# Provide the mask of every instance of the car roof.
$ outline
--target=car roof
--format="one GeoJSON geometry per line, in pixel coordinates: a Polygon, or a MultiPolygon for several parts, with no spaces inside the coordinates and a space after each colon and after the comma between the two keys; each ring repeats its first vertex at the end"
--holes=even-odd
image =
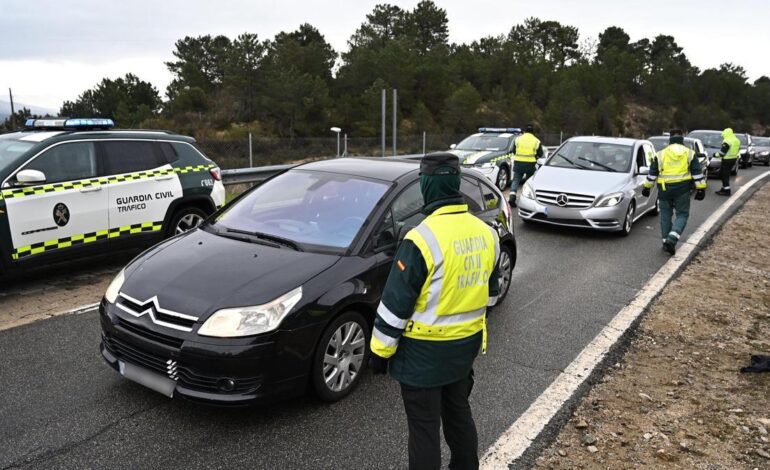
{"type": "Polygon", "coordinates": [[[106,140],[118,138],[141,139],[170,140],[190,143],[195,142],[194,138],[173,133],[168,131],[156,130],[134,129],[127,129],[123,130],[83,130],[79,131],[67,130],[26,130],[2,135],[6,138],[35,142],[52,142],[69,141],[87,139],[106,140]]]}
{"type": "MultiPolygon", "coordinates": [[[[671,137],[667,135],[658,135],[656,136],[652,136],[648,137],[648,140],[657,139],[668,139],[671,137]]],[[[684,140],[684,141],[688,141],[693,142],[691,141],[701,140],[696,138],[690,137],[686,137],[685,135],[684,140]]]]}
{"type": "Polygon", "coordinates": [[[568,139],[572,142],[586,142],[607,143],[611,143],[621,145],[633,146],[636,142],[645,141],[642,139],[638,139],[619,137],[588,136],[579,136],[568,139]]]}
{"type": "Polygon", "coordinates": [[[390,157],[347,157],[343,158],[339,158],[312,162],[301,165],[295,168],[304,170],[321,171],[344,174],[354,176],[390,181],[394,181],[408,174],[419,170],[419,160],[406,159],[390,157]]]}
{"type": "Polygon", "coordinates": [[[696,132],[701,133],[717,133],[721,135],[723,131],[719,130],[695,130],[691,131],[687,134],[689,135],[696,132]]]}

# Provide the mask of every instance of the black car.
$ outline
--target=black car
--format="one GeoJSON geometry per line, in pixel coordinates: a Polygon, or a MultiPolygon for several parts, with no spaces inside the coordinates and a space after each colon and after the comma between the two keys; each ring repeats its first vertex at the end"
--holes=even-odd
{"type": "MultiPolygon", "coordinates": [[[[161,243],[133,260],[110,285],[100,306],[102,333],[101,351],[106,362],[126,377],[164,394],[220,404],[245,404],[265,398],[301,394],[309,384],[324,401],[340,400],[357,385],[368,355],[368,343],[375,313],[399,238],[423,219],[418,160],[356,158],[321,161],[298,166],[245,193],[195,229],[161,243]]],[[[461,190],[471,211],[497,229],[501,240],[501,301],[507,292],[517,255],[510,210],[501,192],[481,174],[469,169],[463,173],[461,190]]]]}
{"type": "Polygon", "coordinates": [[[762,163],[766,166],[770,166],[770,137],[752,137],[752,140],[755,147],[755,153],[754,160],[758,163],[762,163]]]}
{"type": "MultiPolygon", "coordinates": [[[[708,171],[708,176],[717,177],[720,175],[722,160],[721,158],[714,158],[714,154],[720,151],[723,140],[722,131],[714,130],[698,130],[688,133],[687,137],[700,140],[705,147],[706,152],[708,156],[713,157],[709,160],[708,171]]],[[[731,169],[731,174],[736,176],[740,165],[741,158],[736,158],[731,169]]]]}
{"type": "Polygon", "coordinates": [[[756,150],[753,141],[752,137],[748,134],[742,133],[744,134],[735,133],[736,136],[739,140],[741,145],[740,148],[740,164],[741,168],[745,168],[752,167],[754,161],[756,150]]]}

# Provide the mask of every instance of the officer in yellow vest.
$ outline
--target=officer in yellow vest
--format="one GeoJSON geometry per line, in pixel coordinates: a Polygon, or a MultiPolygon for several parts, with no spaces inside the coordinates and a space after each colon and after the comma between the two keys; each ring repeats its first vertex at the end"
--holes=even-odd
{"type": "Polygon", "coordinates": [[[722,159],[720,170],[720,175],[722,182],[722,188],[715,193],[719,195],[731,196],[730,177],[731,171],[735,164],[736,160],[740,155],[740,141],[731,128],[727,128],[722,132],[723,142],[720,151],[716,152],[714,156],[722,159]]]}
{"type": "Polygon", "coordinates": [[[499,240],[495,230],[468,212],[460,191],[460,169],[458,157],[448,153],[435,153],[423,157],[420,169],[420,186],[424,199],[423,211],[427,216],[420,225],[409,231],[398,249],[377,311],[370,345],[371,353],[369,365],[375,374],[389,372],[400,383],[409,429],[408,449],[410,469],[439,469],[441,465],[440,429],[442,425],[451,454],[449,469],[477,469],[479,464],[477,434],[468,399],[473,385],[473,363],[479,351],[486,349],[486,308],[495,304],[499,290],[498,274],[499,240]]]}
{"type": "Polygon", "coordinates": [[[663,249],[673,255],[677,244],[684,230],[689,217],[690,197],[693,187],[696,191],[695,200],[701,200],[705,198],[705,191],[707,184],[698,159],[694,157],[694,151],[683,145],[684,139],[682,130],[676,129],[670,131],[669,146],[661,150],[652,160],[647,178],[644,184],[642,195],[649,198],[651,189],[657,181],[660,207],[660,218],[663,249]]]}
{"type": "Polygon", "coordinates": [[[525,133],[520,136],[516,139],[514,151],[514,169],[509,198],[509,202],[511,206],[516,207],[517,188],[535,173],[536,166],[536,161],[544,155],[540,140],[534,136],[534,126],[530,124],[525,127],[525,133]]]}

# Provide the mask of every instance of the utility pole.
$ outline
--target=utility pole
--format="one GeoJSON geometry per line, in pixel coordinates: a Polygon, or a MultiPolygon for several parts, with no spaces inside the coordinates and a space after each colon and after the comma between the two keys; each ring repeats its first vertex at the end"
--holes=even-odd
{"type": "Polygon", "coordinates": [[[248,145],[249,157],[249,167],[253,169],[253,149],[252,138],[252,134],[250,131],[248,135],[249,137],[248,145]]]}
{"type": "Polygon", "coordinates": [[[10,120],[11,130],[14,131],[15,129],[15,113],[13,97],[11,88],[9,86],[9,95],[10,99],[11,115],[10,120]]]}
{"type": "Polygon", "coordinates": [[[397,99],[398,101],[397,94],[397,89],[393,89],[392,92],[393,107],[392,112],[393,117],[392,121],[393,147],[393,156],[395,157],[397,154],[397,99]]]}
{"type": "Polygon", "coordinates": [[[382,157],[385,157],[386,139],[386,90],[382,88],[381,93],[381,151],[382,157]]]}

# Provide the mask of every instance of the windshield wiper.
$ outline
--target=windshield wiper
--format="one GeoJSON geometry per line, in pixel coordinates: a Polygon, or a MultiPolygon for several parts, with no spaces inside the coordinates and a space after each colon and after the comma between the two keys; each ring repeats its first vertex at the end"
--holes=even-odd
{"type": "Polygon", "coordinates": [[[261,232],[251,232],[251,235],[258,237],[262,239],[271,241],[275,243],[289,247],[297,251],[303,251],[297,243],[290,239],[270,234],[266,234],[261,232]]]}
{"type": "Polygon", "coordinates": [[[613,168],[593,160],[587,159],[583,157],[578,157],[578,159],[594,164],[603,168],[611,172],[617,172],[617,170],[613,168]]]}
{"type": "Polygon", "coordinates": [[[268,241],[256,236],[250,232],[235,229],[225,228],[215,228],[217,234],[229,238],[250,243],[255,243],[276,248],[280,248],[280,244],[268,241]]]}
{"type": "Polygon", "coordinates": [[[564,160],[568,163],[577,168],[585,169],[587,168],[574,162],[570,159],[560,153],[557,153],[553,156],[558,156],[564,160]]]}

